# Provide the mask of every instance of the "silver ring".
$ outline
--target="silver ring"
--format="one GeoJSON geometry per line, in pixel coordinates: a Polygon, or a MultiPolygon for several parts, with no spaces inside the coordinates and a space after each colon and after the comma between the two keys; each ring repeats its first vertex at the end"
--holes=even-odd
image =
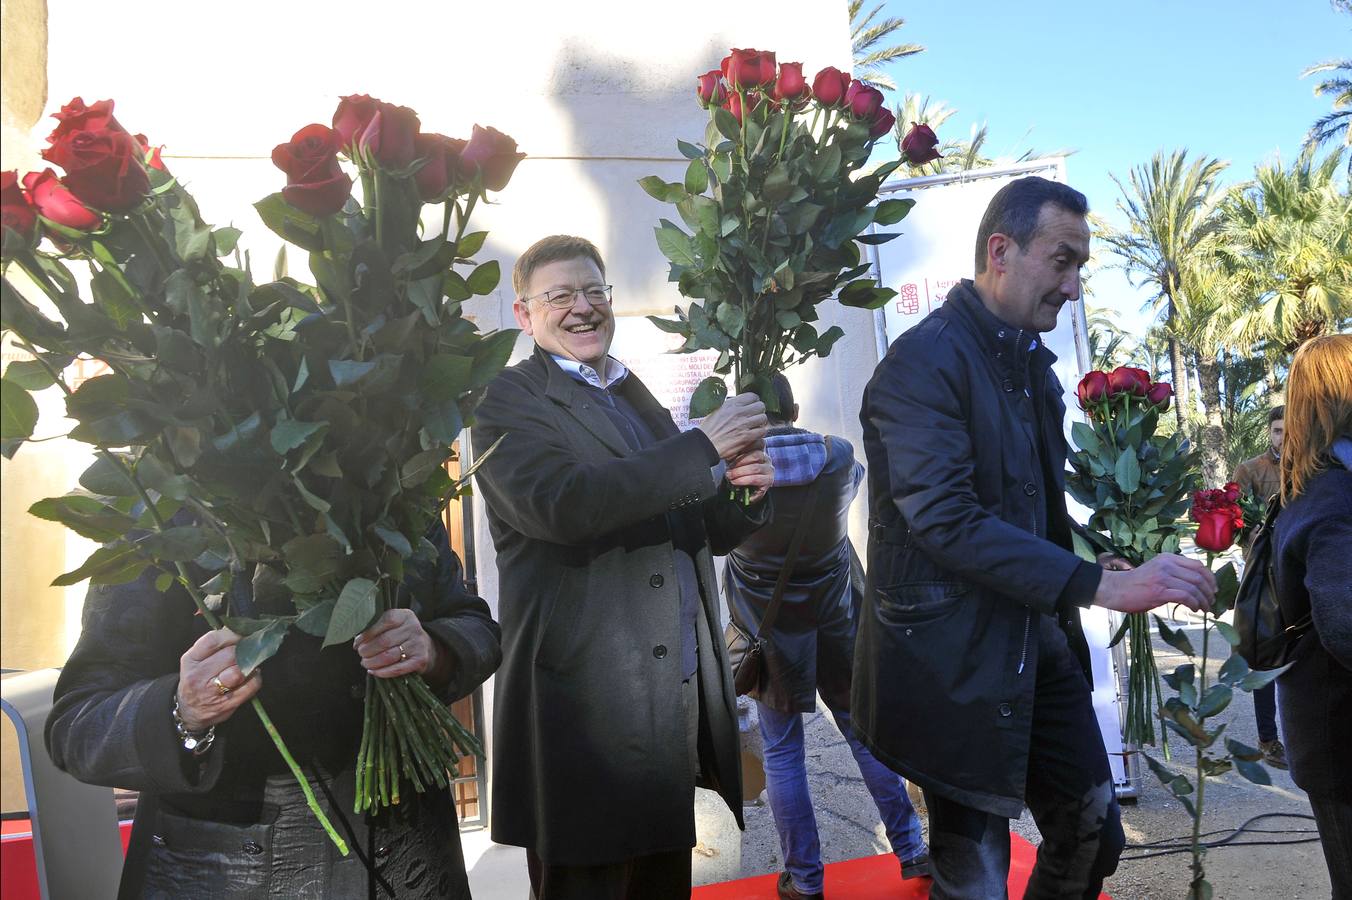
{"type": "Polygon", "coordinates": [[[223,696],[229,694],[232,690],[232,688],[226,686],[221,679],[219,675],[211,677],[210,681],[216,688],[219,695],[223,696]]]}
{"type": "Polygon", "coordinates": [[[396,645],[400,655],[400,661],[404,661],[408,659],[408,655],[406,653],[402,644],[396,645]]]}

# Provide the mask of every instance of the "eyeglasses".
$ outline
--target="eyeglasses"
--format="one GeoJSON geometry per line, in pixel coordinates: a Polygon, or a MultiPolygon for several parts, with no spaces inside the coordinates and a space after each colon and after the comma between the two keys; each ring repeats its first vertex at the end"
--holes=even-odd
{"type": "Polygon", "coordinates": [[[541,299],[554,309],[565,309],[574,305],[576,295],[581,293],[592,307],[602,307],[610,304],[612,299],[612,285],[593,285],[584,288],[574,289],[559,289],[547,291],[536,295],[522,298],[526,302],[535,299],[541,299]]]}

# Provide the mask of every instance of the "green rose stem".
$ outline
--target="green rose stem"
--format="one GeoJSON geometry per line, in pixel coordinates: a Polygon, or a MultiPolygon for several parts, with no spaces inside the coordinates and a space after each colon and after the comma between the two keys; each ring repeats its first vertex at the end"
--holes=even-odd
{"type": "MultiPolygon", "coordinates": [[[[1197,795],[1194,807],[1191,848],[1193,880],[1190,886],[1190,896],[1199,898],[1210,895],[1202,893],[1202,886],[1206,884],[1203,862],[1205,850],[1201,843],[1201,824],[1203,812],[1205,781],[1203,748],[1200,743],[1195,743],[1196,763],[1196,785],[1197,795]]],[[[1199,670],[1200,685],[1197,692],[1198,714],[1206,692],[1209,633],[1211,629],[1210,613],[1203,609],[1202,649],[1201,662],[1199,670]]],[[[1212,551],[1207,551],[1206,562],[1209,571],[1212,567],[1215,555],[1212,551]]]]}
{"type": "MultiPolygon", "coordinates": [[[[318,803],[306,778],[259,700],[255,696],[250,703],[260,721],[302,790],[311,811],[340,852],[345,856],[349,853],[346,843],[338,833],[318,803]]],[[[134,488],[154,521],[156,531],[162,533],[167,530],[167,524],[134,471],[119,458],[103,449],[96,449],[96,455],[117,468],[134,488]]],[[[180,561],[175,563],[180,582],[188,592],[198,610],[211,628],[219,630],[223,624],[207,606],[185,563],[180,561]]],[[[25,340],[18,344],[33,355],[65,394],[69,398],[73,393],[57,371],[25,340]]]]}

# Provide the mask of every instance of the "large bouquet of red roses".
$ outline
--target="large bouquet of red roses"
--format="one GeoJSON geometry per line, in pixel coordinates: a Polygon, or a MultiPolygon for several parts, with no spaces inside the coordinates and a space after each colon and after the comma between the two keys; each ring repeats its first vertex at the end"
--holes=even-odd
{"type": "MultiPolygon", "coordinates": [[[[10,457],[33,435],[39,412],[29,393],[55,386],[65,393],[72,438],[90,444],[98,455],[73,494],[40,501],[32,510],[104,545],[56,584],[128,582],[151,569],[161,590],[181,583],[208,622],[247,635],[237,646],[238,666],[247,674],[271,656],[292,627],[323,638],[325,645],[347,643],[397,603],[406,564],[436,552],[424,537],[447,500],[461,490],[443,468],[482,391],[509,358],[516,332],[483,335],[460,313],[463,300],[493,291],[499,277],[497,262],[473,263],[487,235],[467,230],[474,205],[490,190],[502,190],[522,155],[508,136],[477,125],[468,142],[422,131],[415,111],[356,94],[342,99],[330,126],[309,124],[272,152],[287,185],[255,205],[265,224],[307,255],[314,285],[280,274],[260,284],[236,249],[240,230],[211,227],[147,141],[126,131],[113,115],[113,101],[67,104],[42,156],[63,170],[3,176],[3,326],[34,359],[11,364],[4,373],[0,440],[10,457]],[[67,371],[79,359],[99,359],[109,371],[76,386],[67,371]],[[424,204],[441,205],[440,227],[422,228],[424,204]],[[363,190],[353,197],[353,168],[363,190]]],[[[459,753],[480,750],[418,675],[367,680],[365,732],[357,764],[358,807],[398,802],[401,780],[418,789],[447,783],[459,753]]],[[[336,844],[343,847],[256,698],[252,703],[336,844]]]]}

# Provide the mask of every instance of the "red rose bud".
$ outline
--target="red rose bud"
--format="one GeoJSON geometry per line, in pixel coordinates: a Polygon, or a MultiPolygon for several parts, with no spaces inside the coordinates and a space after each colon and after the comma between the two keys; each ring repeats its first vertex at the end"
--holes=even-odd
{"type": "Polygon", "coordinates": [[[785,62],[780,65],[778,77],[771,94],[772,99],[778,102],[787,102],[792,104],[804,101],[809,97],[810,91],[802,72],[802,62],[785,62]]]}
{"type": "Polygon", "coordinates": [[[132,136],[119,127],[92,131],[72,131],[41,153],[44,158],[62,167],[67,173],[62,183],[85,205],[108,212],[125,212],[140,204],[149,193],[150,185],[144,166],[141,147],[132,136]]]}
{"type": "Polygon", "coordinates": [[[484,190],[500,191],[505,188],[518,164],[527,155],[517,151],[517,144],[515,140],[491,127],[482,127],[476,124],[473,129],[471,138],[460,153],[460,171],[468,177],[473,177],[476,170],[481,177],[484,190]]]}
{"type": "Polygon", "coordinates": [[[885,106],[880,108],[873,118],[870,124],[870,138],[877,138],[891,131],[896,121],[895,114],[885,106]]]}
{"type": "Polygon", "coordinates": [[[870,122],[877,111],[884,104],[884,97],[878,89],[859,81],[850,84],[846,92],[845,103],[853,117],[870,122]]]}
{"type": "Polygon", "coordinates": [[[1236,531],[1236,523],[1234,517],[1228,509],[1201,513],[1195,540],[1196,545],[1201,549],[1215,553],[1226,552],[1233,543],[1236,531]]]}
{"type": "MultiPolygon", "coordinates": [[[[734,117],[739,124],[742,122],[742,95],[735,94],[730,94],[724,106],[734,117]]],[[[756,94],[746,95],[746,108],[750,111],[754,111],[759,105],[761,101],[760,95],[756,94]]]]}
{"type": "Polygon", "coordinates": [[[832,108],[842,105],[851,83],[851,76],[833,67],[826,67],[815,76],[812,86],[812,94],[823,107],[832,108]]]}
{"type": "Polygon", "coordinates": [[[723,85],[721,71],[716,69],[697,77],[697,95],[702,107],[707,109],[711,106],[723,105],[727,92],[723,85]]]}
{"type": "Polygon", "coordinates": [[[1158,382],[1150,385],[1146,392],[1146,399],[1162,411],[1168,409],[1173,392],[1170,384],[1162,382],[1158,382]]]}
{"type": "Polygon", "coordinates": [[[427,202],[442,198],[454,181],[461,151],[466,147],[467,141],[454,139],[438,134],[419,134],[415,139],[415,146],[418,157],[425,160],[414,176],[421,199],[427,202]]]}
{"type": "Polygon", "coordinates": [[[1145,370],[1132,367],[1123,366],[1115,369],[1109,374],[1109,384],[1110,392],[1115,395],[1124,393],[1129,395],[1145,397],[1151,385],[1151,381],[1149,375],[1145,370]]]}
{"type": "Polygon", "coordinates": [[[360,150],[384,170],[401,170],[407,168],[416,157],[415,138],[419,132],[420,124],[416,112],[409,108],[381,102],[357,140],[360,150]]]}
{"type": "Polygon", "coordinates": [[[937,148],[939,142],[936,134],[928,125],[920,123],[913,123],[911,129],[903,139],[901,145],[901,149],[909,164],[913,166],[918,166],[942,157],[937,148]]]}
{"type": "Polygon", "coordinates": [[[776,61],[774,52],[734,48],[721,64],[721,72],[732,91],[747,91],[772,84],[776,76],[776,61]]]}
{"type": "Polygon", "coordinates": [[[1225,499],[1228,503],[1237,504],[1241,493],[1239,484],[1235,482],[1229,482],[1224,485],[1223,490],[1225,499]]]}
{"type": "Polygon", "coordinates": [[[336,213],[342,209],[350,195],[352,179],[343,172],[338,162],[339,136],[337,132],[321,124],[311,124],[299,130],[289,143],[279,145],[272,151],[272,159],[275,165],[287,174],[287,186],[282,190],[283,199],[292,206],[313,216],[326,216],[336,213]]]}
{"type": "Polygon", "coordinates": [[[1092,404],[1103,402],[1108,398],[1108,375],[1101,371],[1091,371],[1083,377],[1077,388],[1077,394],[1081,408],[1086,409],[1092,404]]]}
{"type": "Polygon", "coordinates": [[[32,172],[24,176],[24,186],[38,214],[56,224],[79,231],[91,231],[97,229],[103,221],[100,215],[83,204],[65,187],[52,169],[47,167],[42,173],[32,172]]]}
{"type": "Polygon", "coordinates": [[[382,102],[364,94],[343,96],[333,116],[332,126],[339,136],[339,146],[346,151],[366,128],[382,102]]]}
{"type": "Polygon", "coordinates": [[[125,131],[112,114],[114,105],[112,100],[99,101],[90,106],[86,106],[81,97],[76,97],[54,114],[59,124],[47,139],[49,143],[55,143],[72,133],[80,131],[98,131],[106,129],[125,131]]]}
{"type": "Polygon", "coordinates": [[[31,242],[36,230],[37,212],[30,203],[22,188],[20,188],[16,170],[0,172],[0,226],[12,230],[26,242],[31,242]]]}
{"type": "Polygon", "coordinates": [[[137,133],[133,136],[141,147],[144,155],[144,162],[150,168],[167,173],[167,169],[163,162],[161,154],[163,149],[163,145],[152,147],[144,134],[137,133]]]}

